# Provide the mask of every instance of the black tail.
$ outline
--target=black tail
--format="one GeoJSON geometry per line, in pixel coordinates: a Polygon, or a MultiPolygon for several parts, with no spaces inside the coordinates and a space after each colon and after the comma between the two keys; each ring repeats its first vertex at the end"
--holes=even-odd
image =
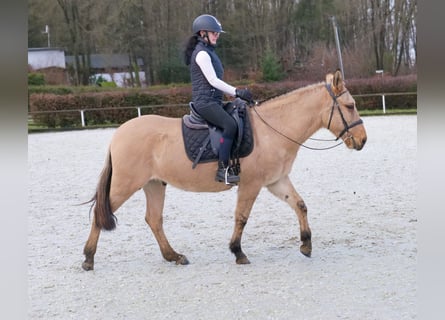
{"type": "Polygon", "coordinates": [[[116,228],[116,224],[117,218],[113,213],[111,208],[110,199],[110,190],[112,174],[112,170],[111,155],[109,151],[108,153],[105,166],[102,171],[99,180],[95,195],[91,200],[94,206],[94,217],[96,226],[102,229],[107,230],[112,230],[116,228]]]}

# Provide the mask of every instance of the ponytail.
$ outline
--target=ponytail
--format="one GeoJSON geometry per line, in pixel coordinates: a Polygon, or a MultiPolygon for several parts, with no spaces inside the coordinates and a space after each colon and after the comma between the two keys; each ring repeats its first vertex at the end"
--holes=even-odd
{"type": "Polygon", "coordinates": [[[191,36],[186,44],[184,52],[184,57],[185,63],[187,66],[190,65],[191,61],[192,54],[198,42],[198,36],[197,34],[193,34],[195,35],[191,36]]]}

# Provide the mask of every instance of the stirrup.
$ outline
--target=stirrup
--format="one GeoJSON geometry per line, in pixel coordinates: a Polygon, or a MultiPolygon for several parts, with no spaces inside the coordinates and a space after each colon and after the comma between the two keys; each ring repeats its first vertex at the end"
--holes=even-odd
{"type": "Polygon", "coordinates": [[[233,171],[233,169],[229,166],[225,168],[219,168],[216,175],[216,180],[220,182],[224,182],[227,185],[237,185],[240,180],[239,176],[234,174],[233,171]],[[222,178],[219,174],[221,169],[225,170],[224,171],[224,180],[222,180],[222,178]]]}

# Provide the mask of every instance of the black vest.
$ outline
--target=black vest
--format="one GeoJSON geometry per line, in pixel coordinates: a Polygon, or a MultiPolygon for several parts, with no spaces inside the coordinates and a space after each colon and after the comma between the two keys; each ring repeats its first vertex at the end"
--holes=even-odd
{"type": "Polygon", "coordinates": [[[214,69],[217,77],[221,80],[223,78],[224,70],[221,62],[214,50],[214,46],[208,45],[204,43],[200,40],[196,46],[192,54],[190,66],[191,79],[192,85],[192,102],[199,107],[200,104],[207,104],[211,102],[215,102],[222,103],[223,96],[223,92],[211,86],[205,77],[200,68],[195,61],[197,53],[201,51],[205,51],[209,54],[214,69]]]}

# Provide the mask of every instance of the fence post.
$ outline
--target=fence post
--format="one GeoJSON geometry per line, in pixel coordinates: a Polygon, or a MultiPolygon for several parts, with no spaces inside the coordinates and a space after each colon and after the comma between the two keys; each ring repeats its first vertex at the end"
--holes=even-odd
{"type": "Polygon", "coordinates": [[[81,116],[81,121],[82,127],[85,127],[84,111],[85,110],[80,110],[81,116]]]}
{"type": "Polygon", "coordinates": [[[383,113],[386,113],[386,107],[385,100],[385,96],[386,95],[382,94],[382,101],[383,109],[383,113]]]}
{"type": "Polygon", "coordinates": [[[138,117],[141,117],[141,108],[139,107],[137,107],[138,113],[138,117]]]}

